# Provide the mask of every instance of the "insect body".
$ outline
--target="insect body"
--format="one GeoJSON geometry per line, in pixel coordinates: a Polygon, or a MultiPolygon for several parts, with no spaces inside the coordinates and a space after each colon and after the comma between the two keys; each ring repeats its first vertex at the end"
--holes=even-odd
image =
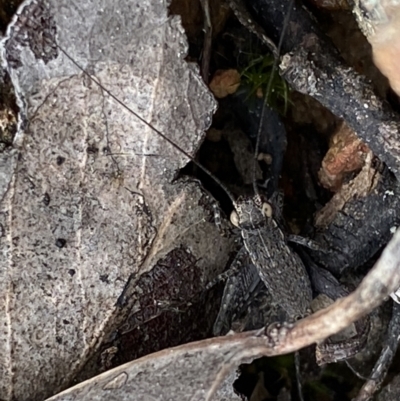
{"type": "Polygon", "coordinates": [[[312,299],[311,286],[306,270],[299,256],[287,246],[284,235],[274,218],[271,204],[262,200],[261,196],[257,195],[253,198],[239,198],[235,204],[235,210],[231,216],[232,223],[240,227],[244,245],[259,274],[272,296],[280,305],[290,318],[297,318],[305,315],[312,299]]]}
{"type": "Polygon", "coordinates": [[[241,230],[243,245],[231,267],[232,272],[226,284],[220,310],[214,328],[214,334],[217,335],[229,331],[239,315],[243,315],[245,309],[253,310],[252,301],[262,293],[264,298],[268,293],[268,299],[264,299],[263,303],[268,303],[266,313],[259,313],[259,318],[252,318],[244,317],[244,321],[239,326],[235,323],[235,330],[254,329],[277,320],[295,320],[306,315],[312,298],[311,284],[306,269],[300,257],[287,246],[286,238],[273,215],[273,204],[264,200],[262,196],[257,195],[253,197],[240,197],[234,204],[235,209],[231,215],[231,222],[241,230]],[[283,311],[283,317],[280,312],[277,316],[276,311],[283,311]],[[263,286],[267,288],[267,293],[263,290],[263,286]],[[248,318],[251,323],[247,326],[248,318]]]}

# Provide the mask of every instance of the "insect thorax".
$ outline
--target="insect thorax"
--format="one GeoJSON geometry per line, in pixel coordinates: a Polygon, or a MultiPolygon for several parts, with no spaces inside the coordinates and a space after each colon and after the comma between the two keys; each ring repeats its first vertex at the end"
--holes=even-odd
{"type": "Polygon", "coordinates": [[[239,197],[234,205],[238,218],[238,226],[242,229],[246,230],[255,229],[259,229],[266,226],[272,219],[272,207],[270,203],[266,201],[261,195],[256,195],[252,197],[239,197]],[[269,212],[266,213],[266,206],[269,212]]]}

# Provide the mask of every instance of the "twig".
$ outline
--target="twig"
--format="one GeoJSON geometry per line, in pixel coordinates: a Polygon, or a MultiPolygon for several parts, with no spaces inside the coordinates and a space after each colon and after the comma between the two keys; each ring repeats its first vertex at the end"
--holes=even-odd
{"type": "Polygon", "coordinates": [[[394,302],[393,306],[392,317],[390,322],[386,339],[382,349],[381,354],[374,367],[371,374],[370,379],[365,382],[354,401],[367,401],[371,399],[376,391],[378,391],[385,378],[396,352],[400,338],[400,305],[394,302]]]}
{"type": "Polygon", "coordinates": [[[383,252],[381,256],[373,268],[362,281],[356,290],[348,296],[340,299],[328,307],[298,322],[289,332],[287,336],[286,341],[276,347],[279,352],[293,352],[312,343],[322,341],[332,335],[337,333],[370,312],[381,304],[400,283],[400,230],[398,230],[383,252]]]}
{"type": "Polygon", "coordinates": [[[203,51],[202,56],[201,71],[202,77],[205,83],[208,84],[209,78],[209,69],[211,53],[212,37],[212,25],[210,13],[209,0],[201,0],[201,5],[203,9],[204,17],[204,32],[203,51]]]}

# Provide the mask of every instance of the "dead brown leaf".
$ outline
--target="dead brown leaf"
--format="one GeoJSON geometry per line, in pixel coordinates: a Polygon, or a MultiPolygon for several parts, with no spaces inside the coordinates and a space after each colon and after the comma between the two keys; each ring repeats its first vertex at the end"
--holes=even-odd
{"type": "Polygon", "coordinates": [[[214,75],[209,85],[211,91],[212,91],[216,98],[223,98],[231,94],[235,93],[238,88],[240,84],[240,75],[238,71],[234,69],[230,69],[228,70],[217,70],[214,75]]]}
{"type": "Polygon", "coordinates": [[[355,171],[360,170],[364,164],[365,156],[369,150],[368,146],[361,141],[356,135],[352,129],[343,122],[342,123],[332,137],[330,143],[330,147],[322,162],[322,166],[319,172],[319,177],[320,181],[323,186],[336,192],[341,186],[346,174],[355,171]]]}

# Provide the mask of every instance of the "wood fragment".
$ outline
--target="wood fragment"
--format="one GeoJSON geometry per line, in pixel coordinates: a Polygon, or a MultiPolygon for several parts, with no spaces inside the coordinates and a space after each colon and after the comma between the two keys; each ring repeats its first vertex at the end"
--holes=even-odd
{"type": "Polygon", "coordinates": [[[367,196],[370,192],[374,190],[378,183],[381,176],[372,166],[372,151],[366,157],[365,165],[357,176],[351,181],[343,186],[323,208],[319,210],[315,217],[315,227],[326,227],[333,221],[337,212],[343,209],[345,204],[352,199],[354,199],[367,196]]]}
{"type": "MultiPolygon", "coordinates": [[[[280,67],[282,76],[295,90],[313,97],[338,117],[342,118],[371,149],[380,159],[386,163],[396,176],[400,179],[400,117],[391,110],[390,106],[375,95],[372,84],[364,77],[358,74],[350,67],[344,63],[338,52],[327,39],[303,7],[295,7],[292,12],[287,33],[283,41],[282,50],[286,53],[283,57],[280,67]]],[[[247,5],[256,17],[258,22],[271,38],[277,43],[281,35],[286,9],[291,0],[248,0],[247,5]]]]}

